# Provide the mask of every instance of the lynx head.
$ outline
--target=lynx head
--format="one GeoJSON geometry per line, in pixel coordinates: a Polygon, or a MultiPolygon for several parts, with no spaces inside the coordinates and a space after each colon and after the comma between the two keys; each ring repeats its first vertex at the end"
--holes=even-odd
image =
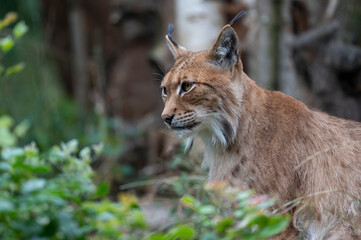
{"type": "MultiPolygon", "coordinates": [[[[236,137],[239,118],[240,116],[240,105],[242,97],[242,64],[239,58],[238,44],[239,46],[238,38],[233,28],[229,24],[224,26],[215,42],[210,49],[203,51],[194,53],[179,45],[172,38],[173,26],[170,25],[168,34],[166,37],[169,47],[176,60],[174,65],[170,71],[166,74],[161,84],[162,96],[165,106],[162,114],[162,118],[168,127],[181,137],[188,138],[188,148],[190,147],[194,137],[198,135],[206,142],[225,147],[232,143],[236,137]]],[[[242,12],[236,16],[236,20],[245,14],[242,12]]]]}

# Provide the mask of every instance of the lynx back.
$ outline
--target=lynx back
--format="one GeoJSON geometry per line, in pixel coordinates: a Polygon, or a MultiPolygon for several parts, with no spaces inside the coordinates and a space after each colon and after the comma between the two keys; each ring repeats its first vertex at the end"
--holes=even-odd
{"type": "Polygon", "coordinates": [[[293,217],[293,224],[283,233],[274,239],[298,239],[298,235],[302,231],[304,239],[361,239],[360,201],[361,197],[361,124],[341,119],[316,111],[311,110],[301,102],[280,92],[268,91],[257,86],[244,72],[240,58],[238,37],[231,25],[226,25],[221,31],[216,41],[210,49],[194,53],[179,45],[172,38],[172,26],[166,38],[168,45],[176,60],[174,65],[164,78],[161,84],[163,98],[165,105],[162,116],[166,125],[181,137],[187,139],[187,150],[191,149],[194,137],[200,137],[205,144],[204,165],[209,168],[209,179],[226,181],[233,185],[252,189],[261,194],[267,194],[277,199],[280,205],[299,198],[301,203],[288,211],[293,217]]]}

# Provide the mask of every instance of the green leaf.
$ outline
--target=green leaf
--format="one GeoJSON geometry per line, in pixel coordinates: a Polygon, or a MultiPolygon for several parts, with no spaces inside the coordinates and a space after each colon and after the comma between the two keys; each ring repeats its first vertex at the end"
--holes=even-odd
{"type": "Polygon", "coordinates": [[[25,155],[28,158],[35,158],[39,157],[39,150],[33,141],[31,144],[27,145],[24,147],[25,155]]]}
{"type": "Polygon", "coordinates": [[[23,121],[16,126],[14,130],[14,134],[18,137],[24,137],[27,132],[30,126],[30,125],[29,121],[25,120],[23,121]]]}
{"type": "Polygon", "coordinates": [[[49,224],[50,220],[49,216],[43,215],[42,216],[38,216],[35,220],[37,224],[38,223],[40,225],[44,225],[42,226],[49,224]]]}
{"type": "Polygon", "coordinates": [[[237,218],[239,218],[239,219],[243,217],[246,213],[245,209],[241,208],[243,209],[238,209],[234,211],[233,215],[237,218]]]}
{"type": "Polygon", "coordinates": [[[133,211],[130,218],[131,218],[131,226],[135,228],[141,229],[145,229],[147,227],[147,223],[143,214],[141,211],[133,211]]]}
{"type": "Polygon", "coordinates": [[[62,148],[64,151],[70,153],[68,154],[76,153],[78,150],[78,144],[79,146],[78,140],[74,139],[73,139],[69,141],[65,144],[62,144],[62,148]]]}
{"type": "Polygon", "coordinates": [[[15,37],[17,39],[21,38],[28,30],[28,26],[23,22],[25,21],[22,21],[17,23],[13,30],[13,34],[15,37]]]}
{"type": "Polygon", "coordinates": [[[65,161],[66,157],[65,153],[58,147],[56,147],[58,146],[54,147],[50,150],[49,157],[50,162],[52,162],[54,164],[59,164],[61,162],[65,161]]]}
{"type": "Polygon", "coordinates": [[[156,234],[153,234],[147,239],[152,240],[167,240],[166,236],[164,234],[158,233],[154,233],[156,234]]]}
{"type": "Polygon", "coordinates": [[[0,30],[16,21],[17,19],[17,14],[13,12],[9,12],[9,14],[8,12],[3,20],[0,20],[0,30]]]}
{"type": "Polygon", "coordinates": [[[16,137],[6,128],[1,128],[0,126],[0,147],[11,147],[15,145],[17,141],[16,137]]]}
{"type": "Polygon", "coordinates": [[[18,147],[13,147],[15,148],[6,148],[2,151],[1,155],[3,159],[8,159],[15,158],[19,156],[22,156],[24,153],[23,149],[18,147]]]}
{"type": "Polygon", "coordinates": [[[0,171],[10,171],[12,168],[10,164],[6,162],[0,162],[0,171]]]}
{"type": "Polygon", "coordinates": [[[211,232],[207,232],[203,234],[202,235],[200,239],[201,240],[219,240],[220,238],[218,236],[211,232]]]}
{"type": "Polygon", "coordinates": [[[193,227],[192,227],[188,225],[181,225],[175,227],[170,230],[169,234],[167,234],[167,239],[191,239],[195,237],[196,233],[193,227]]]}
{"type": "Polygon", "coordinates": [[[115,218],[115,215],[113,213],[109,212],[103,212],[99,214],[97,218],[98,220],[103,221],[107,221],[111,220],[115,218]]]}
{"type": "Polygon", "coordinates": [[[46,165],[30,164],[28,164],[22,161],[17,161],[17,162],[13,164],[13,168],[16,169],[25,171],[33,173],[46,173],[51,171],[51,167],[46,165]]]}
{"type": "Polygon", "coordinates": [[[94,144],[92,145],[92,149],[93,149],[96,155],[100,155],[102,152],[104,148],[104,144],[102,143],[97,143],[99,144],[94,144]]]}
{"type": "Polygon", "coordinates": [[[266,226],[268,222],[268,220],[267,216],[258,214],[258,213],[254,214],[251,214],[249,218],[250,219],[248,223],[248,226],[252,226],[256,225],[261,226],[266,226]]]}
{"type": "Polygon", "coordinates": [[[5,75],[8,76],[10,76],[17,73],[21,71],[25,68],[25,63],[21,62],[21,63],[16,64],[7,68],[6,71],[5,75]]]}
{"type": "Polygon", "coordinates": [[[105,183],[102,183],[98,186],[96,191],[92,197],[93,198],[97,198],[105,196],[108,194],[110,189],[108,184],[104,182],[105,183]]]}
{"type": "Polygon", "coordinates": [[[28,181],[24,183],[22,187],[22,192],[25,194],[30,193],[34,191],[39,190],[45,187],[46,183],[46,180],[44,179],[31,179],[28,181]]]}
{"type": "Polygon", "coordinates": [[[237,200],[241,201],[248,200],[248,199],[253,192],[252,190],[248,190],[250,191],[245,191],[238,194],[236,198],[237,200]]]}
{"type": "Polygon", "coordinates": [[[0,213],[4,212],[8,212],[13,210],[14,208],[14,204],[11,202],[5,199],[0,199],[0,213]]]}
{"type": "Polygon", "coordinates": [[[228,228],[233,225],[234,221],[233,222],[233,218],[229,217],[227,218],[225,218],[219,221],[216,226],[216,230],[221,233],[225,231],[228,228]]]}
{"type": "Polygon", "coordinates": [[[210,205],[203,205],[205,206],[201,206],[198,210],[200,214],[202,214],[207,215],[216,213],[216,208],[214,206],[210,205]]]}
{"type": "Polygon", "coordinates": [[[89,147],[85,147],[80,151],[79,155],[81,159],[86,160],[90,159],[91,155],[91,149],[89,147]]]}
{"type": "Polygon", "coordinates": [[[1,50],[5,53],[9,51],[13,48],[14,45],[14,41],[11,36],[6,36],[8,37],[1,38],[0,41],[0,46],[1,50]]]}
{"type": "Polygon", "coordinates": [[[64,239],[78,239],[77,237],[81,235],[82,231],[83,230],[79,227],[79,223],[74,220],[72,215],[70,212],[62,211],[61,213],[60,211],[57,217],[58,217],[59,226],[59,230],[65,235],[64,239]]]}
{"type": "Polygon", "coordinates": [[[258,234],[259,236],[264,238],[269,237],[270,237],[279,233],[285,229],[288,226],[289,222],[289,218],[287,215],[286,217],[279,215],[275,215],[270,219],[266,227],[263,228],[258,234]]]}
{"type": "Polygon", "coordinates": [[[275,199],[270,199],[268,200],[257,204],[257,208],[260,209],[267,209],[274,205],[275,203],[275,199]]]}
{"type": "Polygon", "coordinates": [[[13,126],[13,121],[11,117],[4,115],[6,116],[1,116],[0,119],[0,128],[9,128],[13,126]]]}
{"type": "Polygon", "coordinates": [[[187,195],[183,196],[180,200],[181,204],[184,206],[194,210],[195,210],[197,206],[198,207],[200,203],[193,197],[189,195],[187,195]]]}

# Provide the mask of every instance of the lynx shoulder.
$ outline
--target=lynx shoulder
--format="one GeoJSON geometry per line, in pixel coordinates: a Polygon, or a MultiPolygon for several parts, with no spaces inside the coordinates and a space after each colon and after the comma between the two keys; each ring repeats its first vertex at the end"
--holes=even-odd
{"type": "Polygon", "coordinates": [[[293,218],[293,224],[283,233],[274,239],[296,239],[301,231],[305,239],[361,239],[360,201],[361,197],[361,124],[333,117],[321,112],[311,110],[301,102],[283,93],[270,91],[260,88],[244,73],[242,63],[239,56],[239,43],[237,35],[231,25],[226,25],[219,34],[218,38],[210,49],[195,53],[177,44],[171,37],[171,31],[166,37],[169,47],[176,60],[174,65],[161,82],[163,100],[165,104],[162,117],[167,126],[182,138],[186,138],[189,148],[195,137],[201,138],[205,144],[204,164],[209,167],[209,179],[227,181],[232,185],[255,189],[257,193],[267,194],[277,199],[281,205],[297,198],[302,202],[289,211],[293,218]]]}

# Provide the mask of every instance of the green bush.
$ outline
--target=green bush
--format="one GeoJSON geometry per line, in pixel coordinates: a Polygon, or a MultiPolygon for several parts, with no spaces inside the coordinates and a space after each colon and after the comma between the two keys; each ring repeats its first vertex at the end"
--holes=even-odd
{"type": "Polygon", "coordinates": [[[253,194],[252,191],[241,191],[236,188],[230,187],[220,182],[211,182],[206,185],[207,191],[211,196],[209,204],[205,204],[191,196],[185,195],[180,201],[183,206],[192,210],[189,220],[196,228],[198,233],[199,239],[204,240],[220,239],[229,240],[242,239],[246,240],[257,239],[265,239],[274,235],[285,229],[288,225],[289,217],[276,214],[271,214],[267,209],[274,205],[274,199],[269,199],[263,195],[258,196],[253,194]]]}
{"type": "MultiPolygon", "coordinates": [[[[45,152],[40,152],[34,142],[22,148],[18,146],[18,139],[24,137],[30,125],[27,120],[15,125],[12,118],[0,115],[0,233],[1,239],[8,240],[19,239],[42,240],[48,239],[55,240],[80,240],[84,239],[101,240],[115,239],[130,240],[154,240],[199,239],[203,240],[222,239],[226,240],[239,239],[262,239],[275,235],[284,229],[288,223],[288,217],[270,214],[267,210],[274,202],[261,196],[253,196],[251,192],[242,192],[234,188],[225,187],[224,183],[210,183],[204,190],[199,183],[186,184],[189,178],[186,174],[173,181],[172,187],[174,192],[181,194],[190,190],[194,192],[202,192],[202,197],[198,200],[190,195],[185,195],[180,201],[184,213],[177,217],[173,216],[177,220],[158,231],[150,229],[134,195],[121,194],[120,202],[111,202],[106,196],[109,190],[108,185],[104,183],[97,186],[93,183],[94,172],[90,166],[91,161],[100,154],[103,145],[95,145],[83,148],[79,152],[78,142],[74,140],[56,146],[45,152]]],[[[17,14],[9,13],[0,22],[0,82],[12,75],[21,71],[25,67],[24,63],[7,66],[1,65],[1,60],[14,46],[17,41],[27,32],[28,28],[24,22],[19,22],[12,28],[8,27],[17,21],[17,14]]],[[[182,160],[176,158],[173,162],[175,167],[181,164],[187,167],[182,160]]],[[[119,139],[114,137],[114,143],[118,143],[119,139]]],[[[112,145],[108,143],[107,148],[112,145]]]]}
{"type": "MultiPolygon", "coordinates": [[[[78,142],[74,140],[51,148],[48,152],[40,153],[34,143],[23,147],[16,146],[19,137],[23,136],[28,126],[26,122],[14,126],[12,118],[3,115],[0,119],[0,166],[0,235],[4,240],[21,239],[50,239],[54,240],[67,239],[91,239],[95,240],[112,239],[147,239],[151,232],[148,227],[143,214],[137,203],[135,197],[123,195],[122,202],[111,202],[105,197],[108,193],[109,189],[105,183],[96,187],[91,179],[94,173],[90,166],[91,159],[97,156],[101,150],[102,145],[95,145],[90,148],[86,147],[78,152],[78,142]]],[[[184,228],[178,226],[170,230],[172,236],[184,236],[184,228]]]]}
{"type": "MultiPolygon", "coordinates": [[[[91,161],[99,155],[102,148],[101,144],[79,150],[78,142],[74,140],[56,146],[45,152],[40,152],[34,142],[22,148],[18,146],[18,139],[24,137],[30,125],[27,120],[15,125],[12,118],[0,115],[0,233],[1,239],[8,240],[22,239],[39,240],[80,240],[84,239],[101,240],[134,240],[138,239],[149,240],[161,240],[194,239],[206,240],[221,239],[225,240],[242,239],[264,239],[280,232],[288,225],[288,218],[280,215],[272,215],[267,209],[273,205],[273,201],[261,196],[255,196],[250,192],[242,192],[237,189],[227,187],[222,183],[211,183],[207,185],[205,190],[192,184],[185,188],[188,177],[184,175],[173,182],[174,191],[182,194],[188,189],[200,189],[203,193],[200,201],[190,195],[185,195],[180,201],[184,213],[173,219],[177,220],[159,231],[153,231],[148,225],[144,215],[133,195],[122,194],[119,202],[113,202],[106,198],[109,188],[107,184],[95,185],[92,180],[94,172],[90,166],[91,161]]],[[[16,42],[27,32],[28,28],[23,22],[18,22],[12,29],[8,27],[17,21],[17,14],[9,13],[0,22],[0,81],[24,69],[24,64],[20,63],[6,67],[1,64],[1,60],[13,47],[16,42]]]]}
{"type": "MultiPolygon", "coordinates": [[[[0,33],[2,33],[0,36],[0,60],[12,49],[17,41],[23,37],[28,30],[27,25],[23,21],[17,22],[13,29],[6,28],[17,21],[17,13],[8,13],[4,19],[0,19],[0,33]]],[[[26,65],[22,62],[6,67],[0,63],[0,81],[2,77],[5,78],[10,76],[23,70],[26,65]]]]}
{"type": "Polygon", "coordinates": [[[226,187],[223,183],[211,182],[206,187],[206,192],[201,201],[188,194],[179,201],[185,213],[172,224],[160,232],[152,232],[148,225],[135,197],[131,195],[122,195],[120,202],[112,202],[107,199],[108,187],[105,183],[96,187],[92,180],[94,173],[90,166],[91,159],[95,157],[100,153],[102,146],[96,145],[78,150],[78,141],[74,140],[56,146],[44,153],[40,153],[34,143],[23,147],[16,146],[19,137],[23,136],[29,126],[25,121],[15,126],[9,116],[1,116],[0,121],[0,235],[5,240],[18,239],[50,239],[54,240],[67,239],[126,239],[168,240],[175,239],[200,239],[204,240],[221,239],[227,240],[236,239],[264,239],[280,232],[288,225],[288,218],[280,215],[273,215],[267,210],[274,202],[262,196],[255,196],[250,192],[242,192],[234,188],[226,187]]]}
{"type": "Polygon", "coordinates": [[[1,151],[0,166],[0,236],[4,239],[85,239],[89,236],[95,239],[123,239],[125,232],[146,227],[145,219],[136,205],[125,208],[123,204],[111,202],[107,200],[95,201],[108,193],[108,186],[102,183],[98,188],[94,185],[91,178],[94,173],[90,166],[91,154],[100,152],[101,145],[83,148],[79,153],[77,141],[73,140],[67,143],[54,147],[46,153],[40,153],[34,143],[22,148],[15,146],[18,136],[23,134],[26,128],[24,123],[13,127],[11,118],[4,116],[0,118],[0,147],[1,151]]]}

